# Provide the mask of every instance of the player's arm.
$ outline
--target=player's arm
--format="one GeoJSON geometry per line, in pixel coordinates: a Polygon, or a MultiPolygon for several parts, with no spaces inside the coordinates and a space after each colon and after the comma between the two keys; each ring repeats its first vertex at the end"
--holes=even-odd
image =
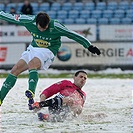
{"type": "Polygon", "coordinates": [[[88,49],[88,50],[94,54],[100,55],[100,50],[96,47],[92,45],[90,41],[83,36],[73,31],[68,29],[62,24],[57,21],[54,22],[55,28],[55,29],[59,31],[62,36],[65,36],[81,44],[82,46],[83,44],[83,47],[88,49]]]}
{"type": "Polygon", "coordinates": [[[10,22],[15,23],[13,24],[23,25],[24,27],[24,25],[35,21],[35,16],[31,15],[27,16],[29,15],[15,14],[5,13],[4,11],[0,11],[0,19],[10,22]]]}
{"type": "Polygon", "coordinates": [[[40,102],[43,101],[44,101],[48,98],[54,95],[55,93],[56,95],[59,91],[59,87],[58,84],[54,83],[56,84],[54,84],[43,90],[43,91],[40,96],[40,102]]]}
{"type": "Polygon", "coordinates": [[[40,102],[35,102],[32,106],[32,111],[33,109],[36,113],[37,112],[39,108],[39,110],[44,107],[49,107],[55,106],[59,107],[57,106],[62,106],[62,101],[63,103],[62,98],[55,98],[47,99],[52,96],[53,96],[53,95],[58,93],[60,90],[60,85],[59,85],[56,83],[50,86],[44,90],[43,91],[40,96],[40,102]]]}
{"type": "Polygon", "coordinates": [[[71,81],[64,80],[59,82],[58,82],[54,84],[43,90],[43,91],[40,96],[40,102],[36,102],[36,103],[35,105],[32,106],[36,106],[37,103],[38,105],[38,108],[47,107],[48,106],[52,106],[52,102],[53,103],[56,105],[62,106],[60,105],[64,104],[72,102],[70,103],[74,102],[73,101],[69,99],[69,101],[65,98],[66,99],[60,98],[54,98],[47,100],[47,99],[55,94],[59,93],[59,92],[65,88],[66,84],[67,84],[71,81]]]}
{"type": "Polygon", "coordinates": [[[63,90],[66,85],[68,82],[67,80],[64,80],[53,84],[47,88],[43,90],[43,91],[40,96],[40,101],[43,101],[48,98],[54,95],[55,94],[56,94],[62,90],[63,90]]]}

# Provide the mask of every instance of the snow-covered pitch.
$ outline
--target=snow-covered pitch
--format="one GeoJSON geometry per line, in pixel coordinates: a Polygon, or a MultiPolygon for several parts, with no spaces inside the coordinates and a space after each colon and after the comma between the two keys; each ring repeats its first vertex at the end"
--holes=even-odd
{"type": "MultiPolygon", "coordinates": [[[[15,87],[10,91],[5,99],[3,104],[1,108],[1,132],[4,133],[131,133],[132,131],[131,111],[132,107],[132,90],[133,84],[132,79],[88,79],[86,85],[82,89],[87,93],[87,97],[82,114],[79,117],[72,120],[61,122],[51,123],[53,122],[42,122],[37,119],[37,114],[33,113],[33,112],[28,110],[27,102],[27,98],[25,97],[24,93],[27,88],[28,84],[28,79],[18,78],[15,87]]],[[[39,95],[43,89],[56,82],[63,79],[46,79],[39,79],[36,91],[35,100],[39,102],[39,95]]],[[[0,86],[1,88],[3,81],[6,79],[0,79],[0,86]]],[[[47,107],[42,111],[47,113],[47,107]]],[[[74,81],[70,77],[68,80],[74,81]]]]}

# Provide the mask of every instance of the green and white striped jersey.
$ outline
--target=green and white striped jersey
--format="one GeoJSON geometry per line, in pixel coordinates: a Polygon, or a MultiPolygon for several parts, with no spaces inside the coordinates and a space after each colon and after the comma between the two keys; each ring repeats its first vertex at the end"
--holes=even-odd
{"type": "Polygon", "coordinates": [[[31,45],[34,47],[46,48],[50,49],[53,53],[55,55],[56,55],[61,45],[61,36],[65,36],[77,42],[82,45],[83,45],[84,48],[88,48],[91,44],[89,40],[86,39],[86,38],[79,34],[73,31],[68,29],[62,24],[56,20],[51,19],[49,24],[48,28],[44,31],[43,32],[39,31],[36,25],[36,15],[28,15],[14,14],[14,15],[0,11],[0,19],[20,25],[26,27],[26,28],[31,34],[33,38],[31,45]]]}

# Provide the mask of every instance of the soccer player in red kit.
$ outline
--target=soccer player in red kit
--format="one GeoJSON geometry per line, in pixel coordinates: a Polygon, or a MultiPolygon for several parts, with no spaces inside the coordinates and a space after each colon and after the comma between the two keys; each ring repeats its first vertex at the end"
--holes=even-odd
{"type": "Polygon", "coordinates": [[[40,96],[40,102],[35,102],[35,103],[31,105],[31,109],[36,110],[36,109],[40,109],[43,107],[48,107],[49,113],[49,115],[44,114],[42,113],[38,113],[38,116],[40,120],[48,120],[52,113],[52,116],[56,117],[57,122],[58,121],[62,121],[67,116],[68,112],[72,112],[73,116],[77,116],[77,115],[81,114],[84,103],[86,98],[86,94],[85,93],[82,89],[82,88],[85,84],[87,79],[87,73],[84,71],[77,71],[74,76],[74,82],[72,83],[71,81],[67,80],[63,80],[52,85],[44,90],[43,91],[40,96]],[[56,94],[58,94],[53,98],[49,98],[56,94]]]}

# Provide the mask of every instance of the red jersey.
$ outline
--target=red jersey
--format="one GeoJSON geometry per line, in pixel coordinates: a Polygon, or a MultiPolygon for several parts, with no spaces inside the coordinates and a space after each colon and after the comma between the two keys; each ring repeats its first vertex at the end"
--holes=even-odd
{"type": "Polygon", "coordinates": [[[64,81],[61,81],[52,85],[44,90],[42,93],[43,94],[47,97],[45,98],[48,98],[54,95],[55,94],[59,93],[59,95],[61,95],[63,97],[71,96],[74,100],[75,101],[74,104],[79,104],[83,106],[84,102],[85,102],[86,96],[85,92],[84,92],[78,87],[73,83],[72,82],[67,80],[62,80],[64,81]]]}

